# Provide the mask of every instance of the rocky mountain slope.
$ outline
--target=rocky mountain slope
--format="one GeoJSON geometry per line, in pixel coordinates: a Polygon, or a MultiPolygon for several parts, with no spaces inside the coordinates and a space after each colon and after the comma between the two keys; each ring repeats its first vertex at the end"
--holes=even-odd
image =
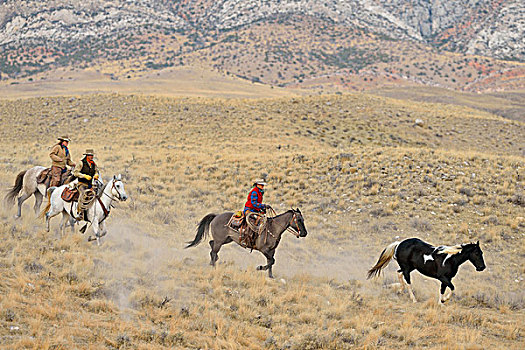
{"type": "MultiPolygon", "coordinates": [[[[0,72],[5,77],[27,76],[59,66],[89,66],[106,61],[122,61],[128,75],[130,70],[153,69],[188,64],[197,61],[242,77],[271,84],[303,84],[306,77],[314,80],[316,86],[321,77],[340,75],[371,74],[381,81],[390,79],[456,88],[496,75],[514,78],[523,76],[523,67],[519,63],[525,61],[525,7],[520,1],[482,0],[438,1],[308,0],[281,0],[277,1],[251,0],[121,1],[68,1],[0,1],[0,46],[5,53],[0,58],[0,72]],[[402,57],[417,58],[425,54],[432,54],[431,62],[448,61],[465,55],[467,66],[473,66],[472,71],[455,72],[460,65],[455,62],[446,81],[437,77],[425,79],[421,69],[403,61],[402,57]],[[378,77],[376,64],[387,63],[394,70],[378,77]],[[249,62],[268,63],[267,67],[247,67],[242,58],[249,62]],[[304,66],[321,67],[312,70],[304,66]]],[[[350,79],[352,85],[357,85],[355,79],[350,79]]]]}

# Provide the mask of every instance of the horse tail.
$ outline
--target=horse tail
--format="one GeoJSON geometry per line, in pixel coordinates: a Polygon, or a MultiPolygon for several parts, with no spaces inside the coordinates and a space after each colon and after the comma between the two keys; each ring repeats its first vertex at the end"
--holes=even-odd
{"type": "Polygon", "coordinates": [[[53,192],[56,188],[57,187],[49,187],[47,191],[47,198],[48,200],[46,206],[41,212],[39,215],[40,220],[41,219],[44,219],[47,212],[49,212],[51,205],[51,200],[50,198],[53,192]]]}
{"type": "Polygon", "coordinates": [[[367,279],[374,277],[379,275],[384,268],[388,265],[390,261],[393,257],[398,246],[401,242],[396,241],[385,248],[382,252],[376,264],[368,271],[367,275],[367,279]]]}
{"type": "Polygon", "coordinates": [[[24,170],[17,175],[14,186],[9,190],[5,197],[5,201],[10,205],[14,205],[16,197],[21,190],[23,186],[23,180],[25,173],[26,175],[27,170],[24,170]]]}
{"type": "Polygon", "coordinates": [[[197,233],[193,241],[189,242],[186,242],[189,244],[184,248],[187,248],[192,247],[197,245],[201,242],[203,238],[209,234],[209,226],[211,222],[217,215],[218,214],[208,214],[201,220],[198,226],[197,233]]]}

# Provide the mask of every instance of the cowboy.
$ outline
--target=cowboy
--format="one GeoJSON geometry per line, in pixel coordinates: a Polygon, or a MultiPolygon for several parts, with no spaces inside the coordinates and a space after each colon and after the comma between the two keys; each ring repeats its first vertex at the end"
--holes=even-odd
{"type": "Polygon", "coordinates": [[[77,177],[78,179],[77,189],[79,190],[79,197],[77,209],[77,214],[80,215],[83,209],[81,204],[85,202],[87,192],[92,190],[92,180],[97,180],[99,176],[99,172],[97,166],[93,160],[94,152],[92,149],[87,149],[84,154],[84,158],[78,163],[73,171],[73,175],[77,177]]]}
{"type": "MultiPolygon", "coordinates": [[[[252,229],[248,229],[247,224],[248,226],[247,220],[250,220],[247,216],[247,211],[262,215],[266,213],[266,209],[270,208],[270,206],[262,203],[264,192],[265,181],[261,179],[258,179],[254,182],[252,190],[249,193],[243,212],[244,216],[243,220],[239,229],[239,240],[241,244],[246,247],[248,246],[253,247],[254,242],[256,238],[256,232],[252,229]]],[[[259,225],[260,215],[255,220],[255,225],[258,226],[259,225]]]]}
{"type": "Polygon", "coordinates": [[[71,162],[71,156],[68,147],[70,140],[67,136],[58,138],[59,142],[53,147],[49,155],[52,161],[52,164],[50,172],[51,178],[49,186],[60,186],[64,181],[66,176],[67,168],[66,166],[75,167],[75,163],[71,162]]]}
{"type": "Polygon", "coordinates": [[[264,192],[264,187],[267,183],[261,179],[257,179],[253,185],[253,189],[249,192],[247,200],[243,212],[245,215],[247,211],[258,213],[265,213],[266,209],[270,207],[270,206],[262,203],[264,192]]]}

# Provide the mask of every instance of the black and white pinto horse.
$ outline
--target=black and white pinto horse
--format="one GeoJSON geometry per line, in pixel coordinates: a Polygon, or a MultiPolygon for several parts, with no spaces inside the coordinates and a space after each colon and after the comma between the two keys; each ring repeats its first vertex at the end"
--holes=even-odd
{"type": "Polygon", "coordinates": [[[451,281],[453,277],[457,274],[459,266],[469,260],[475,267],[477,271],[483,271],[486,267],[483,257],[483,253],[480,248],[479,242],[452,246],[441,246],[435,247],[417,238],[410,238],[400,242],[395,242],[387,246],[382,252],[376,264],[368,271],[367,278],[369,279],[380,274],[380,273],[388,264],[392,258],[396,259],[400,267],[398,271],[398,277],[403,289],[407,287],[411,298],[414,303],[417,302],[410,285],[410,274],[414,269],[426,276],[438,279],[441,283],[439,302],[444,303],[451,298],[452,292],[455,288],[451,281]],[[445,291],[448,286],[449,292],[445,296],[445,291]]]}

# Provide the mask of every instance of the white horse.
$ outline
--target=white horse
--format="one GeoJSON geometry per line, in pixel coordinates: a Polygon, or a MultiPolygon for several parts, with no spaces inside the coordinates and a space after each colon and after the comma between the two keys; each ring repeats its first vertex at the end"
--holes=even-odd
{"type": "MultiPolygon", "coordinates": [[[[111,210],[111,205],[114,200],[125,201],[129,197],[126,193],[121,178],[121,174],[113,177],[103,188],[100,194],[96,196],[94,202],[87,212],[87,221],[81,231],[83,234],[89,222],[93,226],[94,238],[91,236],[88,237],[88,241],[97,240],[97,244],[100,245],[100,238],[106,235],[107,231],[105,221],[111,210]]],[[[52,187],[48,189],[48,194],[49,200],[47,205],[42,214],[46,220],[46,226],[48,233],[50,228],[49,223],[51,218],[61,213],[63,214],[62,221],[60,225],[60,229],[62,233],[68,220],[73,234],[74,230],[74,224],[76,221],[74,213],[76,213],[78,203],[76,201],[68,203],[61,198],[62,193],[67,185],[58,187],[52,187]]]]}
{"type": "Polygon", "coordinates": [[[36,214],[38,214],[46,189],[46,184],[37,184],[37,179],[41,172],[47,168],[40,166],[36,166],[21,172],[17,175],[14,186],[9,190],[5,197],[6,202],[12,206],[15,202],[15,198],[17,198],[18,210],[14,218],[19,218],[21,215],[21,210],[23,202],[33,195],[35,196],[35,200],[34,209],[36,214]]]}

